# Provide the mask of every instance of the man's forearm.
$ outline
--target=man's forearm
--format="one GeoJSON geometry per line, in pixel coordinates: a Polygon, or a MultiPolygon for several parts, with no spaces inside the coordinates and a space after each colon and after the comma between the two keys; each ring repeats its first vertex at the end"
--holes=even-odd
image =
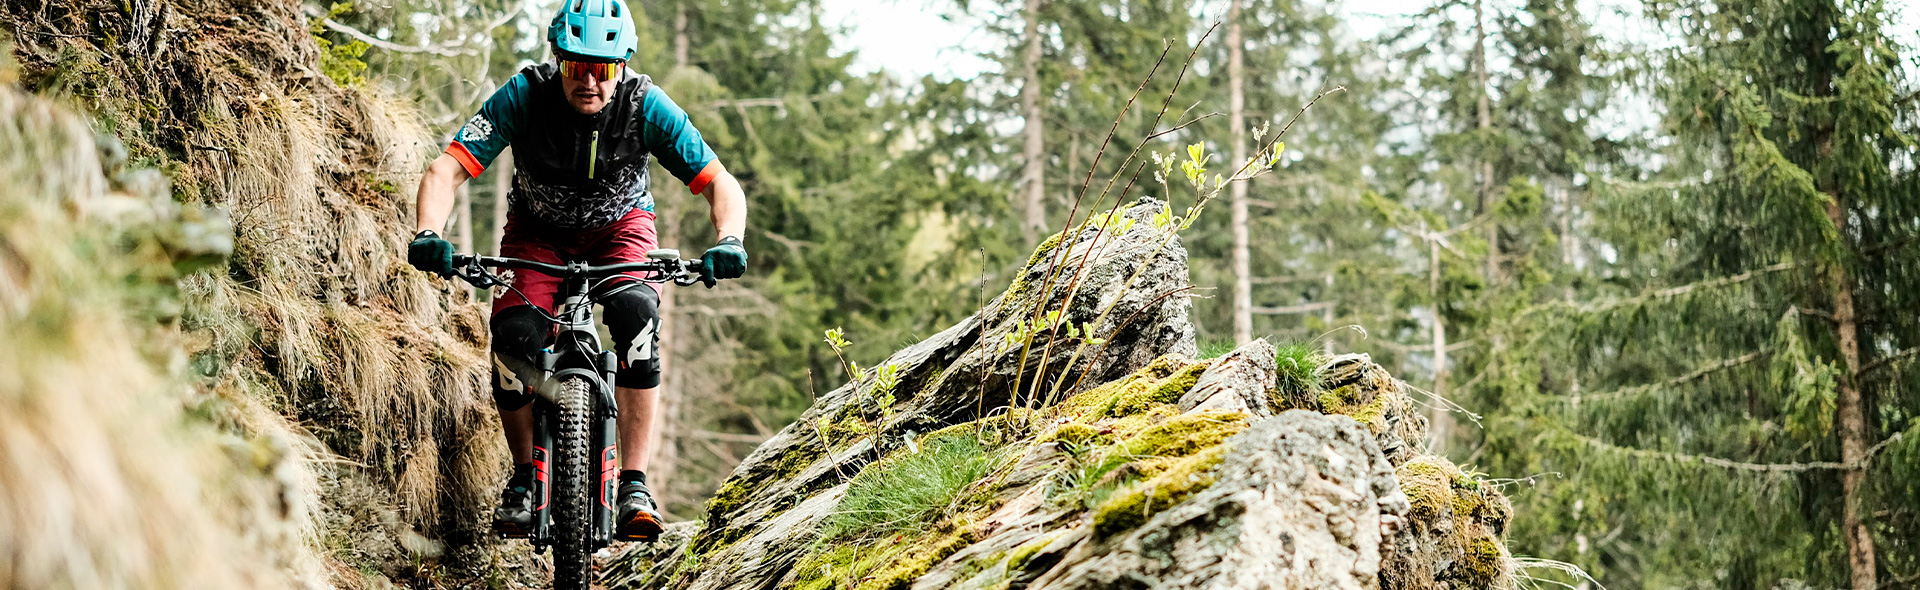
{"type": "Polygon", "coordinates": [[[703,196],[709,201],[710,205],[712,223],[721,238],[730,236],[744,238],[746,219],[746,201],[742,187],[730,173],[722,172],[708,186],[703,196]]]}
{"type": "Polygon", "coordinates": [[[442,231],[454,204],[456,187],[470,177],[458,161],[450,155],[442,153],[430,166],[421,179],[416,198],[416,231],[425,230],[442,231]]]}

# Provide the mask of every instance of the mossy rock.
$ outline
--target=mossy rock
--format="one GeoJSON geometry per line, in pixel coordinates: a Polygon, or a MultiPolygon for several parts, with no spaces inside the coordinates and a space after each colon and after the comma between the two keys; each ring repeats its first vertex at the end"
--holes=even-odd
{"type": "Polygon", "coordinates": [[[1441,457],[1421,456],[1401,465],[1396,471],[1402,492],[1409,500],[1408,520],[1412,531],[1410,550],[1394,556],[1394,562],[1383,575],[1395,579],[1389,586],[1397,588],[1425,588],[1429,583],[1450,582],[1456,588],[1494,588],[1510,574],[1511,562],[1502,541],[1511,513],[1510,503],[1497,489],[1441,457]],[[1432,571],[1432,564],[1449,564],[1439,571],[1432,571]]]}
{"type": "Polygon", "coordinates": [[[1213,471],[1225,457],[1228,449],[1226,445],[1216,445],[1198,454],[1186,457],[1160,474],[1112,496],[1094,510],[1093,519],[1096,536],[1107,537],[1136,528],[1145,523],[1154,515],[1182,502],[1217,483],[1213,471]]]}
{"type": "Polygon", "coordinates": [[[1133,415],[1145,412],[1160,404],[1170,404],[1179,400],[1197,381],[1213,361],[1195,361],[1185,355],[1176,353],[1161,356],[1133,374],[1070,397],[1057,406],[1055,412],[1074,419],[1085,420],[1133,415]]]}

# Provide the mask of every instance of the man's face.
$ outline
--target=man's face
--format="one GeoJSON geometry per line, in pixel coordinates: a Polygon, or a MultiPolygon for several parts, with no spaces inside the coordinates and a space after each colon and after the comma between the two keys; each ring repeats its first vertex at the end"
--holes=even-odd
{"type": "Polygon", "coordinates": [[[562,87],[568,102],[577,112],[584,114],[596,114],[606,106],[617,85],[617,76],[610,76],[606,79],[601,79],[598,72],[584,72],[580,77],[562,76],[562,87]]]}

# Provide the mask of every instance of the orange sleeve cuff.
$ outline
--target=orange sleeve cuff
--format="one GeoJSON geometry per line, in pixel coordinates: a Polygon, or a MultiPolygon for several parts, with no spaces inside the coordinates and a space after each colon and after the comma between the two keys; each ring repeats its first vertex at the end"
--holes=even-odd
{"type": "Polygon", "coordinates": [[[471,177],[477,178],[485,169],[469,151],[465,146],[458,141],[454,141],[446,148],[445,153],[453,156],[471,177]]]}
{"type": "Polygon", "coordinates": [[[719,160],[715,159],[707,164],[702,170],[688,185],[691,192],[695,194],[703,194],[710,183],[721,173],[725,171],[719,160]]]}

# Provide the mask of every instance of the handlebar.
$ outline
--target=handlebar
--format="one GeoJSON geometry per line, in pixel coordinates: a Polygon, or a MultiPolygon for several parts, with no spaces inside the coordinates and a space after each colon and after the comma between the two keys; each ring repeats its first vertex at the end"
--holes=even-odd
{"type": "Polygon", "coordinates": [[[456,275],[478,288],[485,288],[504,283],[498,278],[487,272],[485,268],[531,270],[563,279],[578,278],[590,279],[605,278],[634,272],[648,273],[654,276],[638,278],[644,282],[664,283],[671,282],[684,287],[699,283],[712,288],[718,282],[706,271],[704,259],[682,260],[675,253],[672,258],[654,258],[647,261],[596,266],[579,263],[558,265],[525,259],[458,254],[451,256],[456,275]]]}

